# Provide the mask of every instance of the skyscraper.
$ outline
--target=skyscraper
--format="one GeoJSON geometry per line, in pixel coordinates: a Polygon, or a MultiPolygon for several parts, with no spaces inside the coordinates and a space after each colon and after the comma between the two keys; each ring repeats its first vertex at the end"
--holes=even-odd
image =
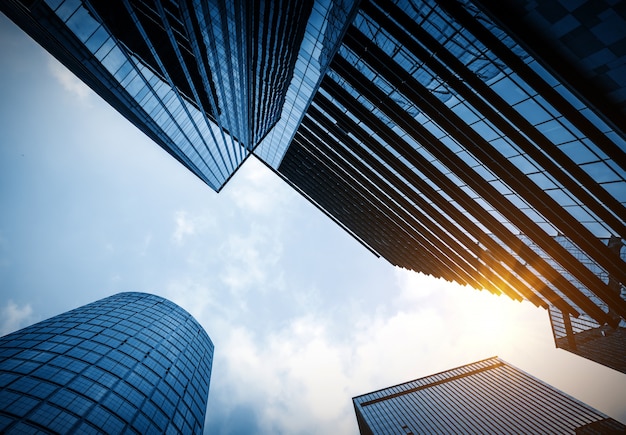
{"type": "Polygon", "coordinates": [[[0,9],[123,115],[212,188],[218,192],[251,152],[264,143],[261,152],[269,157],[282,152],[294,130],[303,108],[313,93],[324,59],[329,59],[339,35],[338,31],[353,6],[351,1],[317,2],[310,0],[286,0],[275,2],[231,2],[224,0],[208,2],[172,2],[133,0],[113,3],[101,0],[76,1],[72,0],[10,0],[1,4],[0,9]],[[274,140],[275,133],[286,139],[274,140]]]}
{"type": "Polygon", "coordinates": [[[139,433],[202,433],[206,410],[214,346],[206,332],[190,314],[166,299],[146,293],[120,293],[59,315],[0,338],[0,432],[8,434],[37,433],[101,433],[108,434],[132,431],[139,433]]]}
{"type": "Polygon", "coordinates": [[[601,362],[600,349],[610,346],[614,368],[626,366],[625,320],[626,156],[626,11],[621,2],[599,1],[525,0],[313,1],[256,2],[253,6],[223,1],[210,2],[127,0],[116,6],[99,0],[9,0],[0,4],[3,11],[111,104],[215,190],[219,190],[247,157],[253,154],[367,248],[395,265],[548,308],[557,346],[574,352],[573,336],[596,344],[576,353],[601,362]]]}
{"type": "Polygon", "coordinates": [[[511,2],[528,12],[528,26],[515,26],[493,2],[447,1],[391,2],[370,0],[361,3],[283,159],[276,169],[288,182],[375,253],[397,265],[549,308],[557,346],[569,350],[557,336],[575,322],[575,334],[589,330],[585,337],[594,337],[596,345],[579,354],[597,361],[607,361],[605,349],[611,347],[612,367],[625,371],[626,357],[624,334],[626,265],[623,240],[626,236],[626,144],[624,132],[624,76],[626,32],[626,10],[599,2],[540,2],[511,2]],[[540,38],[547,40],[558,31],[555,45],[535,47],[540,38]],[[540,56],[571,47],[559,57],[540,56]],[[616,79],[602,83],[605,74],[616,79]]]}
{"type": "Polygon", "coordinates": [[[364,435],[397,433],[414,434],[443,433],[545,433],[573,434],[624,433],[626,426],[583,403],[497,358],[494,357],[352,398],[360,433],[364,435]]]}

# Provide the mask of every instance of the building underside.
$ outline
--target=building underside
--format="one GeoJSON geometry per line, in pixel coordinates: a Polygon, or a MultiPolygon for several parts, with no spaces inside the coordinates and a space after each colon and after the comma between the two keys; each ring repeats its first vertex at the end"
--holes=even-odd
{"type": "Polygon", "coordinates": [[[261,2],[127,0],[112,3],[99,0],[7,0],[0,9],[128,119],[217,192],[251,154],[258,158],[368,249],[397,266],[549,308],[557,346],[565,348],[563,334],[610,329],[615,334],[585,335],[621,337],[625,323],[626,155],[626,7],[623,2],[597,1],[464,0],[330,1],[312,0],[261,2]]]}
{"type": "MultiPolygon", "coordinates": [[[[498,11],[469,1],[430,1],[414,2],[363,1],[311,103],[277,171],[312,202],[332,216],[358,240],[394,265],[547,307],[574,318],[585,318],[597,326],[625,327],[626,303],[622,294],[626,276],[622,241],[626,236],[625,134],[611,121],[620,119],[617,86],[591,101],[566,79],[574,73],[559,75],[559,65],[539,57],[544,51],[527,49],[534,40],[501,26],[498,11]]],[[[626,30],[616,30],[626,44],[626,30]]],[[[624,10],[609,10],[616,16],[624,16],[624,10]]]]}

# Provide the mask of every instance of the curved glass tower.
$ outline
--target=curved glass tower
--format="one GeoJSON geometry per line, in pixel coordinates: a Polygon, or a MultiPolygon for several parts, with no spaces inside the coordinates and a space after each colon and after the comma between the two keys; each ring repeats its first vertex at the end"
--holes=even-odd
{"type": "Polygon", "coordinates": [[[292,0],[249,2],[199,2],[72,0],[3,0],[0,9],[117,110],[217,192],[249,156],[255,156],[368,249],[396,266],[532,303],[549,311],[556,346],[626,373],[626,11],[621,1],[551,0],[292,0]]]}
{"type": "Polygon", "coordinates": [[[204,423],[214,346],[206,332],[189,313],[166,299],[146,293],[120,293],[59,315],[0,338],[0,433],[101,433],[112,434],[125,432],[144,433],[202,433],[204,423]]]}

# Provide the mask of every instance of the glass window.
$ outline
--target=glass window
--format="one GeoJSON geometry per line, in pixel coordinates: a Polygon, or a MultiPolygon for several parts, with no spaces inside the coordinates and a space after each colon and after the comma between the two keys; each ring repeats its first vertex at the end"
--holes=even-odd
{"type": "Polygon", "coordinates": [[[579,165],[582,164],[596,161],[598,160],[598,156],[586,146],[582,143],[578,141],[574,141],[561,145],[559,148],[575,163],[579,165]]]}
{"type": "Polygon", "coordinates": [[[581,168],[587,172],[594,180],[600,183],[604,182],[621,181],[617,174],[613,171],[603,162],[595,162],[597,163],[592,163],[581,165],[581,168]]]}
{"type": "MultiPolygon", "coordinates": [[[[101,61],[108,71],[114,74],[123,66],[126,61],[126,57],[118,46],[114,46],[106,55],[101,61]]],[[[101,324],[103,322],[95,322],[101,324]]],[[[109,325],[101,325],[104,326],[111,326],[109,325]]]]}
{"type": "Polygon", "coordinates": [[[81,7],[69,18],[66,23],[70,30],[79,38],[81,42],[85,42],[96,30],[101,25],[89,14],[85,8],[81,7]]]}
{"type": "MultiPolygon", "coordinates": [[[[25,396],[21,396],[13,395],[19,397],[9,405],[5,406],[3,403],[3,408],[6,412],[10,413],[19,417],[23,417],[40,402],[36,399],[25,396]]],[[[6,397],[12,395],[5,392],[0,396],[4,401],[6,397]]]]}
{"type": "Polygon", "coordinates": [[[45,402],[43,402],[36,410],[28,415],[28,419],[41,425],[45,427],[50,427],[51,422],[55,420],[57,416],[61,413],[61,410],[50,404],[45,402]]]}
{"type": "Polygon", "coordinates": [[[535,166],[530,160],[523,156],[519,155],[509,159],[510,162],[525,174],[536,172],[537,168],[535,166]]]}
{"type": "Polygon", "coordinates": [[[511,105],[513,105],[527,98],[528,98],[528,94],[521,89],[516,83],[512,81],[509,77],[505,76],[500,80],[490,85],[493,90],[508,103],[511,105]]]}
{"type": "Polygon", "coordinates": [[[557,120],[551,120],[536,126],[537,129],[552,142],[557,145],[568,142],[576,141],[576,137],[557,120]]]}
{"type": "MultiPolygon", "coordinates": [[[[80,0],[66,0],[57,7],[55,12],[59,18],[63,21],[67,20],[81,5],[80,0]]],[[[52,2],[55,3],[57,2],[52,2]]]]}
{"type": "Polygon", "coordinates": [[[515,105],[514,108],[528,121],[533,125],[547,121],[553,118],[550,114],[546,111],[533,99],[529,99],[527,100],[515,105]]]}
{"type": "Polygon", "coordinates": [[[535,182],[538,186],[544,190],[549,189],[555,188],[557,187],[551,179],[543,173],[541,172],[537,172],[539,173],[529,174],[528,176],[531,180],[535,182]]]}
{"type": "Polygon", "coordinates": [[[109,34],[103,27],[99,26],[91,36],[85,41],[85,45],[92,53],[96,53],[103,45],[109,38],[109,34]]]}

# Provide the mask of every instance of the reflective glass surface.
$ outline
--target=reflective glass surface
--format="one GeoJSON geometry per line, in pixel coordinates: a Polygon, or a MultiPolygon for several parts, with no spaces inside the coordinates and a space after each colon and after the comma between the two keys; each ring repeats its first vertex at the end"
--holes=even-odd
{"type": "MultiPolygon", "coordinates": [[[[579,433],[576,429],[589,424],[605,420],[607,416],[497,358],[491,358],[353,398],[354,405],[361,434],[384,434],[487,433],[491,434],[512,433],[579,433]]],[[[612,419],[617,429],[624,430],[625,426],[612,419]]]]}
{"type": "Polygon", "coordinates": [[[204,330],[189,314],[168,300],[153,295],[140,293],[121,293],[60,315],[0,338],[0,432],[14,434],[40,431],[46,433],[97,433],[112,434],[125,432],[144,433],[202,433],[208,394],[213,352],[213,344],[204,330]]]}
{"type": "Polygon", "coordinates": [[[277,170],[308,198],[331,215],[359,241],[394,264],[519,299],[527,299],[542,307],[553,305],[575,316],[584,313],[602,323],[610,322],[609,310],[626,317],[626,303],[618,288],[626,282],[624,259],[607,247],[608,240],[626,236],[626,201],[625,142],[620,131],[615,131],[518,42],[472,2],[423,1],[363,2],[277,170]],[[608,284],[611,279],[618,283],[617,290],[608,284]]]}

